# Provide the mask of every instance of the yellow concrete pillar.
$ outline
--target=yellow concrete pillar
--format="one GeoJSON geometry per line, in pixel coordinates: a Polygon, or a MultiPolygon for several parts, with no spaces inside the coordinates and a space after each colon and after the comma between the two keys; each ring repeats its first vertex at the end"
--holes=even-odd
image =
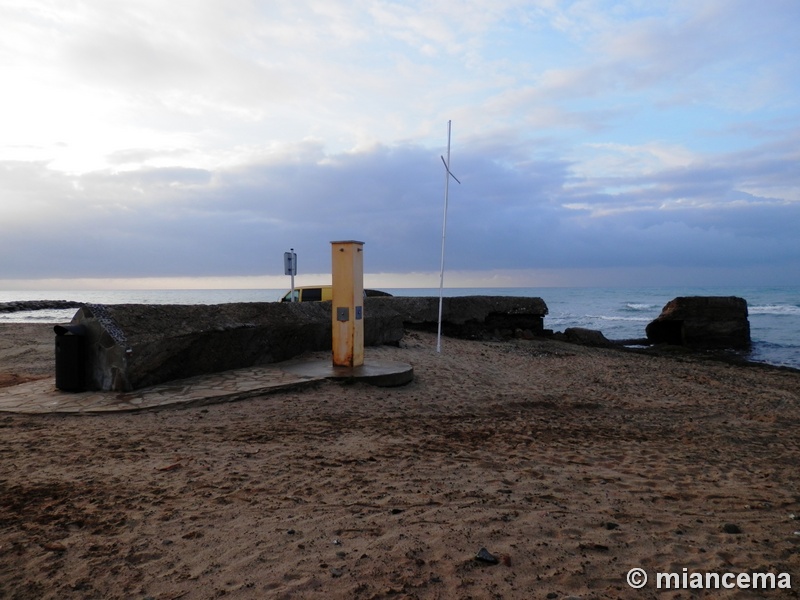
{"type": "Polygon", "coordinates": [[[333,241],[332,246],[332,317],[333,365],[347,367],[363,366],[364,361],[363,268],[363,242],[355,241],[333,241]]]}

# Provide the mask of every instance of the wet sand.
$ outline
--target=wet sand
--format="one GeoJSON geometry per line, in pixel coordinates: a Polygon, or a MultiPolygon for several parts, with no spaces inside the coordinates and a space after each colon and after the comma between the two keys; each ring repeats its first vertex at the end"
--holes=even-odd
{"type": "MultiPolygon", "coordinates": [[[[435,336],[411,332],[400,348],[367,348],[367,356],[412,363],[417,379],[406,387],[389,389],[325,382],[314,388],[208,407],[96,416],[0,416],[0,598],[421,598],[761,598],[793,598],[800,587],[800,481],[800,372],[684,358],[658,357],[544,341],[480,342],[444,339],[442,356],[435,353],[435,336]],[[640,566],[654,579],[656,572],[788,572],[794,590],[657,590],[653,580],[640,591],[629,588],[625,574],[640,566]],[[499,562],[491,565],[474,558],[485,547],[499,562]]],[[[0,326],[0,386],[54,374],[52,326],[0,326]]]]}

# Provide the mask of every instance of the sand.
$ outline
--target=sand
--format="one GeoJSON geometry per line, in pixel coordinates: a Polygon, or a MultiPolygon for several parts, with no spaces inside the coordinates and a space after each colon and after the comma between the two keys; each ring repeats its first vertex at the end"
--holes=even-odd
{"type": "MultiPolygon", "coordinates": [[[[434,336],[409,332],[401,348],[368,348],[367,356],[413,363],[417,379],[406,387],[391,389],[326,382],[314,388],[208,407],[98,416],[27,416],[0,414],[0,598],[153,598],[440,598],[795,598],[800,586],[800,433],[800,372],[733,365],[685,357],[657,357],[543,341],[479,342],[445,339],[442,355],[436,355],[434,336]],[[656,572],[682,572],[788,573],[794,590],[657,590],[656,572]],[[652,580],[641,590],[630,589],[625,576],[634,567],[643,567],[652,580]],[[475,560],[482,547],[498,559],[497,565],[475,560]]],[[[0,382],[53,375],[51,327],[33,325],[0,327],[0,382]]]]}

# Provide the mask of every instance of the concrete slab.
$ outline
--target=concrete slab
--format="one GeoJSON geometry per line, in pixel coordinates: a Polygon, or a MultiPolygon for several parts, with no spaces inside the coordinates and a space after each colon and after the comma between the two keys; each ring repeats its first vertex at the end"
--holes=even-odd
{"type": "Polygon", "coordinates": [[[350,379],[384,387],[404,385],[413,380],[413,368],[409,364],[391,361],[372,360],[356,368],[333,367],[331,360],[300,360],[233,370],[169,382],[125,393],[96,391],[78,392],[67,392],[57,389],[53,378],[42,379],[0,389],[0,412],[35,414],[61,413],[72,414],[123,412],[151,409],[186,407],[234,401],[265,394],[274,391],[290,389],[317,383],[325,379],[350,379]]]}
{"type": "Polygon", "coordinates": [[[312,378],[321,378],[337,380],[350,380],[359,381],[381,387],[394,387],[404,385],[412,381],[414,376],[413,367],[409,364],[395,361],[377,360],[366,360],[362,366],[348,367],[333,366],[331,359],[325,360],[298,360],[281,363],[281,369],[289,373],[312,378]]]}
{"type": "Polygon", "coordinates": [[[29,382],[0,389],[0,412],[9,412],[31,414],[64,413],[73,414],[122,412],[164,408],[186,407],[234,401],[265,394],[274,391],[290,389],[318,383],[322,378],[284,371],[279,364],[239,369],[179,380],[144,388],[127,393],[95,391],[79,392],[67,392],[57,389],[52,378],[29,382]]]}

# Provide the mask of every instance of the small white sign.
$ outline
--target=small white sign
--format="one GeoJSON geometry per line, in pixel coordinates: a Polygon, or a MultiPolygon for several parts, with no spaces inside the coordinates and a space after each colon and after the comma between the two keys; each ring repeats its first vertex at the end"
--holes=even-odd
{"type": "Polygon", "coordinates": [[[285,275],[289,275],[294,276],[297,274],[297,254],[293,252],[285,252],[284,255],[285,275]]]}

